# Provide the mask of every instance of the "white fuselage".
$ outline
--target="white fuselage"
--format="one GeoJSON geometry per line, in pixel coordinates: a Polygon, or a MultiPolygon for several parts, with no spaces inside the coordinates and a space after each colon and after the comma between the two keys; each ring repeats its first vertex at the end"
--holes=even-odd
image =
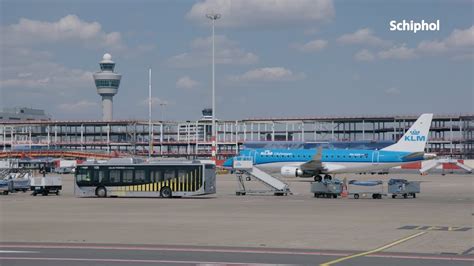
{"type": "MultiPolygon", "coordinates": [[[[385,170],[394,167],[413,162],[401,162],[383,163],[361,162],[322,162],[323,166],[327,169],[326,173],[331,174],[351,173],[370,172],[380,170],[385,170]]],[[[297,167],[301,166],[305,162],[271,162],[273,163],[258,164],[257,167],[267,172],[272,173],[279,173],[282,167],[287,166],[297,167]]]]}

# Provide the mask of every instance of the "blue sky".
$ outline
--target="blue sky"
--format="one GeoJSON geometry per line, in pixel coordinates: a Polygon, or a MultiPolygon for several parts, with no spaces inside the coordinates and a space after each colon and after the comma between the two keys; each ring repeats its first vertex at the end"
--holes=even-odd
{"type": "Polygon", "coordinates": [[[203,14],[213,10],[223,14],[216,27],[216,67],[217,117],[225,119],[237,119],[253,117],[286,117],[340,115],[414,114],[429,112],[441,114],[473,113],[473,84],[474,34],[472,1],[403,1],[388,3],[379,1],[279,0],[133,1],[9,1],[1,0],[0,107],[26,106],[44,109],[56,119],[101,119],[100,99],[96,92],[91,74],[98,70],[98,63],[105,52],[111,53],[117,65],[115,70],[123,75],[119,92],[114,99],[114,115],[116,119],[145,119],[147,115],[147,68],[153,67],[154,118],[162,117],[158,103],[166,103],[164,119],[192,120],[199,118],[201,109],[210,105],[211,80],[210,49],[210,24],[203,14]],[[440,21],[440,32],[395,32],[389,30],[389,21],[402,19],[418,21],[440,21]]]}

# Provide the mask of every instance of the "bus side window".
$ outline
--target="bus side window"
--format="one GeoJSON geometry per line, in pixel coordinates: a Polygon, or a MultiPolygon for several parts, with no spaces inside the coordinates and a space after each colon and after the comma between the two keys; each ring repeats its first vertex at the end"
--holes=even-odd
{"type": "Polygon", "coordinates": [[[185,178],[189,172],[189,170],[185,169],[179,169],[178,172],[178,177],[183,178],[185,178]]]}
{"type": "Polygon", "coordinates": [[[124,183],[132,183],[133,181],[133,170],[123,170],[123,174],[122,178],[124,183]]]}
{"type": "Polygon", "coordinates": [[[105,170],[100,170],[99,173],[99,183],[106,183],[108,181],[105,174],[106,174],[105,170]]]}
{"type": "Polygon", "coordinates": [[[146,182],[145,175],[145,170],[135,170],[135,178],[134,182],[139,183],[144,183],[146,182]]]}
{"type": "Polygon", "coordinates": [[[157,170],[153,170],[155,171],[150,171],[150,177],[152,182],[159,182],[163,180],[162,178],[161,171],[157,170]]]}
{"type": "Polygon", "coordinates": [[[103,170],[99,170],[97,171],[93,171],[93,183],[103,183],[108,182],[105,179],[105,171],[103,170]]]}
{"type": "Polygon", "coordinates": [[[78,174],[76,176],[76,182],[79,184],[86,185],[90,183],[91,179],[90,174],[91,174],[89,169],[85,168],[81,168],[78,170],[78,174]]]}
{"type": "Polygon", "coordinates": [[[110,170],[109,175],[109,179],[111,183],[119,183],[120,181],[120,170],[110,170]]]}
{"type": "Polygon", "coordinates": [[[164,173],[164,180],[166,180],[171,179],[175,177],[175,170],[173,169],[168,169],[170,170],[165,170],[164,173]]]}

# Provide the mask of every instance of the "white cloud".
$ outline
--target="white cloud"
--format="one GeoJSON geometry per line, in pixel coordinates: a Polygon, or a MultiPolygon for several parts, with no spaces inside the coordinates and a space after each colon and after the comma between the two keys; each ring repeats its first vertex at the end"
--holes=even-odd
{"type": "Polygon", "coordinates": [[[86,100],[82,100],[78,102],[65,103],[61,104],[58,105],[58,109],[62,111],[62,112],[66,112],[75,113],[80,112],[84,110],[93,109],[91,108],[97,109],[99,103],[86,100]]]}
{"type": "Polygon", "coordinates": [[[472,51],[472,48],[474,48],[474,26],[472,26],[464,30],[456,29],[446,38],[440,41],[439,40],[433,41],[423,41],[418,44],[417,50],[423,53],[432,54],[439,54],[447,52],[460,51],[472,51]]]}
{"type": "Polygon", "coordinates": [[[332,0],[238,0],[203,0],[193,5],[191,9],[186,15],[187,18],[198,23],[208,25],[209,21],[204,15],[213,12],[219,13],[223,16],[216,22],[216,26],[221,27],[249,27],[270,26],[272,27],[284,25],[309,24],[316,22],[325,21],[329,20],[334,16],[335,12],[332,0]]]}
{"type": "Polygon", "coordinates": [[[15,45],[21,45],[26,46],[47,43],[56,43],[62,41],[78,41],[89,47],[106,47],[110,49],[124,49],[120,32],[104,32],[100,23],[96,22],[88,22],[81,20],[77,15],[68,15],[56,21],[50,22],[21,18],[17,24],[13,24],[1,27],[0,30],[4,44],[15,45]]]}
{"type": "Polygon", "coordinates": [[[183,76],[178,79],[176,83],[176,88],[188,89],[192,89],[196,87],[196,86],[200,83],[192,79],[188,76],[183,76]]]}
{"type": "Polygon", "coordinates": [[[93,86],[92,72],[80,69],[74,69],[49,61],[34,61],[29,64],[13,65],[15,64],[8,65],[2,68],[0,72],[0,87],[8,89],[30,90],[35,89],[57,93],[68,93],[72,90],[81,90],[93,86]]]}
{"type": "MultiPolygon", "coordinates": [[[[253,64],[259,61],[258,56],[250,52],[247,52],[238,46],[238,43],[229,39],[223,35],[215,35],[215,64],[225,64],[229,65],[234,64],[238,65],[253,64]]],[[[212,36],[204,38],[198,38],[192,41],[190,45],[190,51],[172,57],[167,61],[174,67],[178,67],[182,68],[191,67],[196,67],[211,64],[212,42],[212,36]]]]}
{"type": "Polygon", "coordinates": [[[313,35],[319,32],[320,30],[319,28],[315,27],[311,27],[306,29],[302,32],[306,35],[313,35]]]}
{"type": "Polygon", "coordinates": [[[304,79],[306,74],[302,73],[294,73],[290,70],[283,67],[266,67],[262,68],[258,68],[246,72],[241,75],[229,77],[233,81],[286,81],[304,79]]]}
{"type": "Polygon", "coordinates": [[[467,53],[453,56],[451,59],[457,61],[470,60],[474,60],[474,53],[470,52],[472,53],[467,53]]]}
{"type": "Polygon", "coordinates": [[[321,51],[325,48],[327,47],[328,41],[319,39],[304,43],[306,44],[294,44],[293,47],[300,51],[305,52],[317,52],[321,51]]]}
{"type": "Polygon", "coordinates": [[[364,29],[360,29],[353,33],[348,34],[344,34],[336,40],[341,44],[357,44],[361,45],[380,46],[386,46],[391,44],[391,42],[386,40],[384,40],[374,35],[373,31],[371,29],[367,28],[362,28],[364,29]]]}
{"type": "MultiPolygon", "coordinates": [[[[376,55],[365,49],[360,51],[354,55],[354,58],[359,61],[372,61],[376,59],[401,59],[403,60],[416,58],[422,56],[428,56],[447,55],[454,60],[472,60],[473,55],[472,51],[474,47],[474,26],[463,30],[456,29],[447,37],[441,40],[429,41],[431,40],[424,40],[419,42],[416,48],[410,48],[405,45],[407,44],[393,45],[392,47],[379,51],[376,55]]],[[[356,39],[354,38],[354,44],[356,39]]]]}
{"type": "Polygon", "coordinates": [[[394,46],[386,50],[381,51],[378,53],[378,57],[382,59],[399,59],[403,60],[416,58],[417,56],[415,49],[406,47],[406,43],[398,46],[394,46]]]}
{"type": "Polygon", "coordinates": [[[386,94],[391,95],[399,95],[401,92],[398,88],[394,87],[390,87],[392,88],[389,88],[386,90],[385,91],[386,94]]]}
{"type": "MultiPolygon", "coordinates": [[[[161,105],[169,105],[172,103],[170,102],[157,97],[152,97],[151,99],[151,103],[153,107],[159,107],[161,105]]],[[[140,105],[143,106],[148,106],[149,104],[149,98],[143,99],[145,100],[140,101],[140,105]]]]}
{"type": "Polygon", "coordinates": [[[358,52],[354,55],[355,60],[360,61],[371,61],[375,60],[375,55],[373,53],[366,49],[364,49],[358,52]]]}

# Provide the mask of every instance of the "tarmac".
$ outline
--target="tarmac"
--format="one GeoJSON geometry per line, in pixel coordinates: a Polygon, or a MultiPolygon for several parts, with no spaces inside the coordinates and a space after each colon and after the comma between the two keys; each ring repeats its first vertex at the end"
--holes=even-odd
{"type": "MultiPolygon", "coordinates": [[[[63,193],[59,196],[35,196],[20,192],[0,197],[0,265],[62,265],[67,261],[68,265],[107,265],[194,264],[205,263],[232,264],[236,263],[255,264],[362,265],[472,265],[474,261],[474,233],[472,228],[474,220],[474,175],[440,175],[392,174],[382,176],[360,175],[343,175],[349,179],[367,180],[397,178],[422,181],[421,192],[416,199],[407,199],[386,197],[382,199],[330,199],[314,198],[310,191],[310,179],[287,179],[293,194],[288,196],[258,195],[236,196],[237,183],[234,175],[219,175],[217,179],[217,194],[191,198],[162,199],[158,198],[76,198],[73,194],[73,180],[71,175],[63,175],[63,193]]],[[[252,188],[262,188],[258,182],[250,181],[248,185],[252,188]]]]}

